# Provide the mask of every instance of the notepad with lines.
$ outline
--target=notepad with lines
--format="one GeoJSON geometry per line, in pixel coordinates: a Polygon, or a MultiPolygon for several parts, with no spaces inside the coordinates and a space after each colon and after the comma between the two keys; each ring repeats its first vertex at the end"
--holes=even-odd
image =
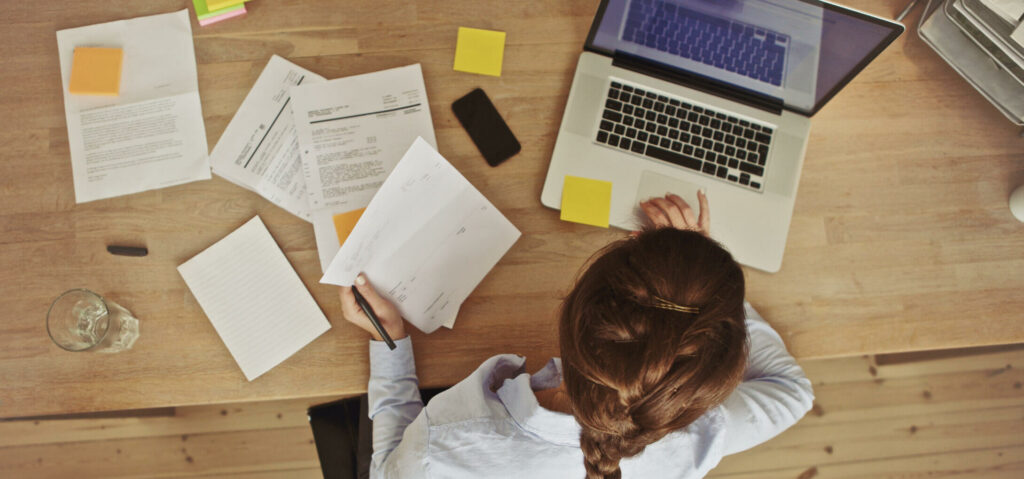
{"type": "Polygon", "coordinates": [[[235,231],[178,267],[179,272],[247,379],[251,381],[291,356],[330,328],[330,324],[259,217],[255,216],[235,231]]]}

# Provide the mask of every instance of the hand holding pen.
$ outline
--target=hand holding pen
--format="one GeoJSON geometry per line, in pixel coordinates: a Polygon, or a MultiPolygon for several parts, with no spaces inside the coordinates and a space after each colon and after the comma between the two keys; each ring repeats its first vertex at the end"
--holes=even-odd
{"type": "Polygon", "coordinates": [[[340,292],[342,311],[345,319],[369,332],[375,340],[386,342],[391,349],[395,348],[393,340],[401,339],[407,336],[401,314],[393,304],[379,295],[363,274],[358,274],[353,287],[342,287],[340,292]]]}

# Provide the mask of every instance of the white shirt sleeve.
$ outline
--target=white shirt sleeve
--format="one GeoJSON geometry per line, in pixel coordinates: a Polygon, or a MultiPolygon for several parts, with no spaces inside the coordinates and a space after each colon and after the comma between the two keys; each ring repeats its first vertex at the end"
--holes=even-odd
{"type": "Polygon", "coordinates": [[[407,428],[420,413],[423,408],[415,368],[411,338],[407,337],[396,341],[396,350],[390,350],[383,341],[370,341],[370,377],[368,385],[368,403],[369,417],[373,421],[372,434],[373,451],[370,472],[370,478],[383,476],[382,469],[389,456],[398,447],[407,428]]]}
{"type": "Polygon", "coordinates": [[[746,450],[775,436],[794,424],[812,408],[814,397],[811,383],[794,359],[788,352],[780,336],[747,302],[746,308],[749,348],[748,361],[743,382],[727,399],[723,405],[725,421],[725,455],[746,450]]]}

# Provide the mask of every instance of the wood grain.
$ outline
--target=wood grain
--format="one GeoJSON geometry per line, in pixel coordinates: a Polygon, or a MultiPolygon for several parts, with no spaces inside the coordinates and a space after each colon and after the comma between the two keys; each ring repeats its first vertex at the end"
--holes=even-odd
{"type": "MultiPolygon", "coordinates": [[[[753,449],[724,458],[708,477],[715,479],[752,478],[808,479],[855,478],[859,479],[944,477],[953,479],[1019,477],[1024,471],[1020,453],[1024,452],[1024,390],[1020,386],[1024,346],[992,352],[976,350],[907,355],[899,360],[870,356],[800,361],[817,394],[814,409],[791,429],[753,449]]],[[[36,478],[74,476],[80,478],[202,477],[231,478],[321,477],[305,413],[309,405],[330,401],[329,397],[176,408],[175,414],[113,417],[0,421],[0,477],[36,478]]]]}
{"type": "MultiPolygon", "coordinates": [[[[55,38],[55,30],[185,8],[186,0],[115,3],[84,0],[75,2],[4,2],[0,8],[0,109],[0,309],[0,417],[8,417],[359,393],[365,390],[367,376],[366,335],[342,321],[335,289],[318,283],[320,273],[311,226],[221,178],[84,204],[74,202],[55,38]],[[255,382],[247,383],[174,268],[258,213],[333,325],[332,330],[255,382]],[[44,328],[44,311],[60,291],[84,286],[108,296],[141,317],[142,336],[132,351],[115,356],[65,353],[50,343],[44,328]],[[104,250],[111,241],[147,245],[151,254],[144,258],[115,257],[104,250]]],[[[1024,146],[1016,129],[924,45],[912,27],[815,117],[782,272],[773,275],[747,270],[749,299],[779,330],[796,356],[806,358],[1024,342],[1024,226],[1012,218],[1005,202],[1011,189],[1024,182],[1024,146]]],[[[426,387],[455,383],[494,353],[522,353],[533,370],[557,353],[554,315],[579,266],[592,252],[624,233],[562,222],[538,200],[576,62],[598,1],[490,2],[418,0],[345,1],[305,0],[293,2],[253,1],[246,16],[202,29],[192,20],[201,95],[209,146],[214,144],[272,53],[332,78],[421,62],[440,151],[524,233],[519,241],[464,304],[454,330],[414,336],[421,381],[426,387]],[[488,168],[449,110],[450,102],[477,86],[486,90],[524,146],[522,153],[497,169],[488,168]],[[497,29],[508,32],[502,77],[484,77],[451,70],[457,26],[497,29]]],[[[901,6],[886,0],[849,0],[850,5],[891,18],[901,6]]]]}

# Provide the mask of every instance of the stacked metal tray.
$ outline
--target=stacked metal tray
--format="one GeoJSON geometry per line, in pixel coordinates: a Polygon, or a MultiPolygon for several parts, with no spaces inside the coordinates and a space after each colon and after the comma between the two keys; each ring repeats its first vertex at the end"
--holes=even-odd
{"type": "Polygon", "coordinates": [[[1009,51],[969,20],[964,12],[963,0],[929,0],[919,25],[918,34],[929,45],[948,63],[1012,122],[1019,126],[1024,126],[1024,70],[1015,62],[1014,51],[1009,51]]]}

